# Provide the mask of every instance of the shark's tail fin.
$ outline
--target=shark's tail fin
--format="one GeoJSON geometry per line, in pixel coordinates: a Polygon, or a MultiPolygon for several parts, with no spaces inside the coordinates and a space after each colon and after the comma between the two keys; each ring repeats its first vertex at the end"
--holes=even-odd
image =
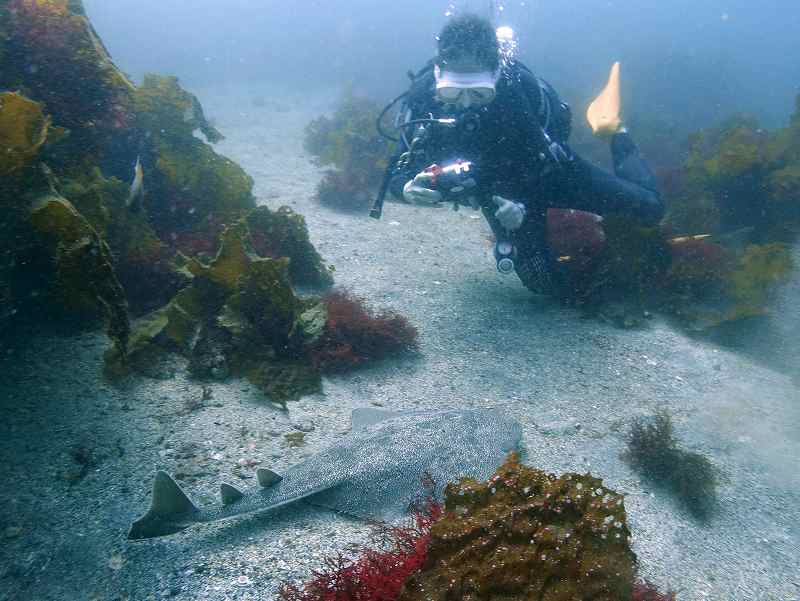
{"type": "Polygon", "coordinates": [[[165,471],[158,471],[155,478],[151,506],[148,512],[133,524],[127,538],[136,540],[166,535],[181,531],[193,522],[198,521],[196,515],[200,511],[192,502],[175,481],[165,471]]]}

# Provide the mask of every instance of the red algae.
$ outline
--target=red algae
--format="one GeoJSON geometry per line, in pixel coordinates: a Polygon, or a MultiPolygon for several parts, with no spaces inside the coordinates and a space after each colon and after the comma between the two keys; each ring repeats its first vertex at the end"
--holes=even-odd
{"type": "Polygon", "coordinates": [[[313,365],[320,370],[330,372],[348,370],[369,362],[381,359],[398,352],[417,349],[417,330],[404,316],[392,312],[374,313],[366,306],[362,300],[345,291],[335,290],[328,293],[323,299],[327,312],[327,319],[324,332],[317,343],[310,350],[310,355],[313,365]]]}
{"type": "Polygon", "coordinates": [[[292,586],[285,586],[279,595],[286,601],[395,601],[399,596],[405,582],[410,575],[420,570],[425,563],[431,537],[430,532],[433,523],[441,517],[442,507],[431,498],[416,508],[410,525],[395,527],[383,525],[377,526],[373,536],[373,543],[377,547],[365,547],[357,559],[349,560],[340,555],[326,560],[326,570],[317,573],[302,589],[292,586]]]}

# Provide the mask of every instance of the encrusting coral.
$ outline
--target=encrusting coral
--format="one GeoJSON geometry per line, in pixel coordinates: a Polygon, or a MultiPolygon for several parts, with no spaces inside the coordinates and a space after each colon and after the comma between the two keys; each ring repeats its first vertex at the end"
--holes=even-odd
{"type": "Polygon", "coordinates": [[[410,577],[400,597],[400,601],[465,599],[478,600],[537,598],[552,601],[578,601],[587,598],[612,601],[631,598],[635,578],[636,558],[630,547],[630,538],[622,496],[603,486],[602,481],[589,475],[565,474],[559,477],[522,465],[513,453],[488,482],[464,479],[445,488],[445,516],[433,525],[427,562],[422,571],[410,577]]]}

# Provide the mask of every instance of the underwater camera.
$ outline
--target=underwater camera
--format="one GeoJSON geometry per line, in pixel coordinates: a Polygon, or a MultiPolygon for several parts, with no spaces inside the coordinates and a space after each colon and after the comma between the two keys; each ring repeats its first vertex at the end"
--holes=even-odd
{"type": "Polygon", "coordinates": [[[445,200],[456,202],[477,186],[474,176],[474,167],[472,162],[468,161],[457,160],[444,166],[433,164],[422,172],[431,176],[430,188],[441,192],[445,200]]]}

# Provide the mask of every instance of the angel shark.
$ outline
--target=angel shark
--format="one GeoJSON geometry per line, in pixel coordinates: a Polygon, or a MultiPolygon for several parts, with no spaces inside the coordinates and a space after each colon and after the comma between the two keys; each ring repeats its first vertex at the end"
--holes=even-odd
{"type": "Polygon", "coordinates": [[[482,480],[488,479],[511,451],[519,449],[523,430],[518,422],[496,410],[483,409],[469,410],[449,409],[395,413],[372,409],[356,409],[352,415],[351,433],[336,444],[290,468],[282,476],[266,469],[257,470],[258,488],[245,493],[226,483],[221,484],[221,506],[198,508],[165,471],[157,472],[153,487],[152,503],[148,512],[132,524],[129,539],[141,539],[161,536],[181,531],[194,523],[217,521],[246,513],[266,511],[300,501],[365,519],[391,520],[403,515],[411,502],[423,495],[426,476],[430,476],[436,487],[433,495],[440,497],[445,484],[467,476],[482,480]]]}

